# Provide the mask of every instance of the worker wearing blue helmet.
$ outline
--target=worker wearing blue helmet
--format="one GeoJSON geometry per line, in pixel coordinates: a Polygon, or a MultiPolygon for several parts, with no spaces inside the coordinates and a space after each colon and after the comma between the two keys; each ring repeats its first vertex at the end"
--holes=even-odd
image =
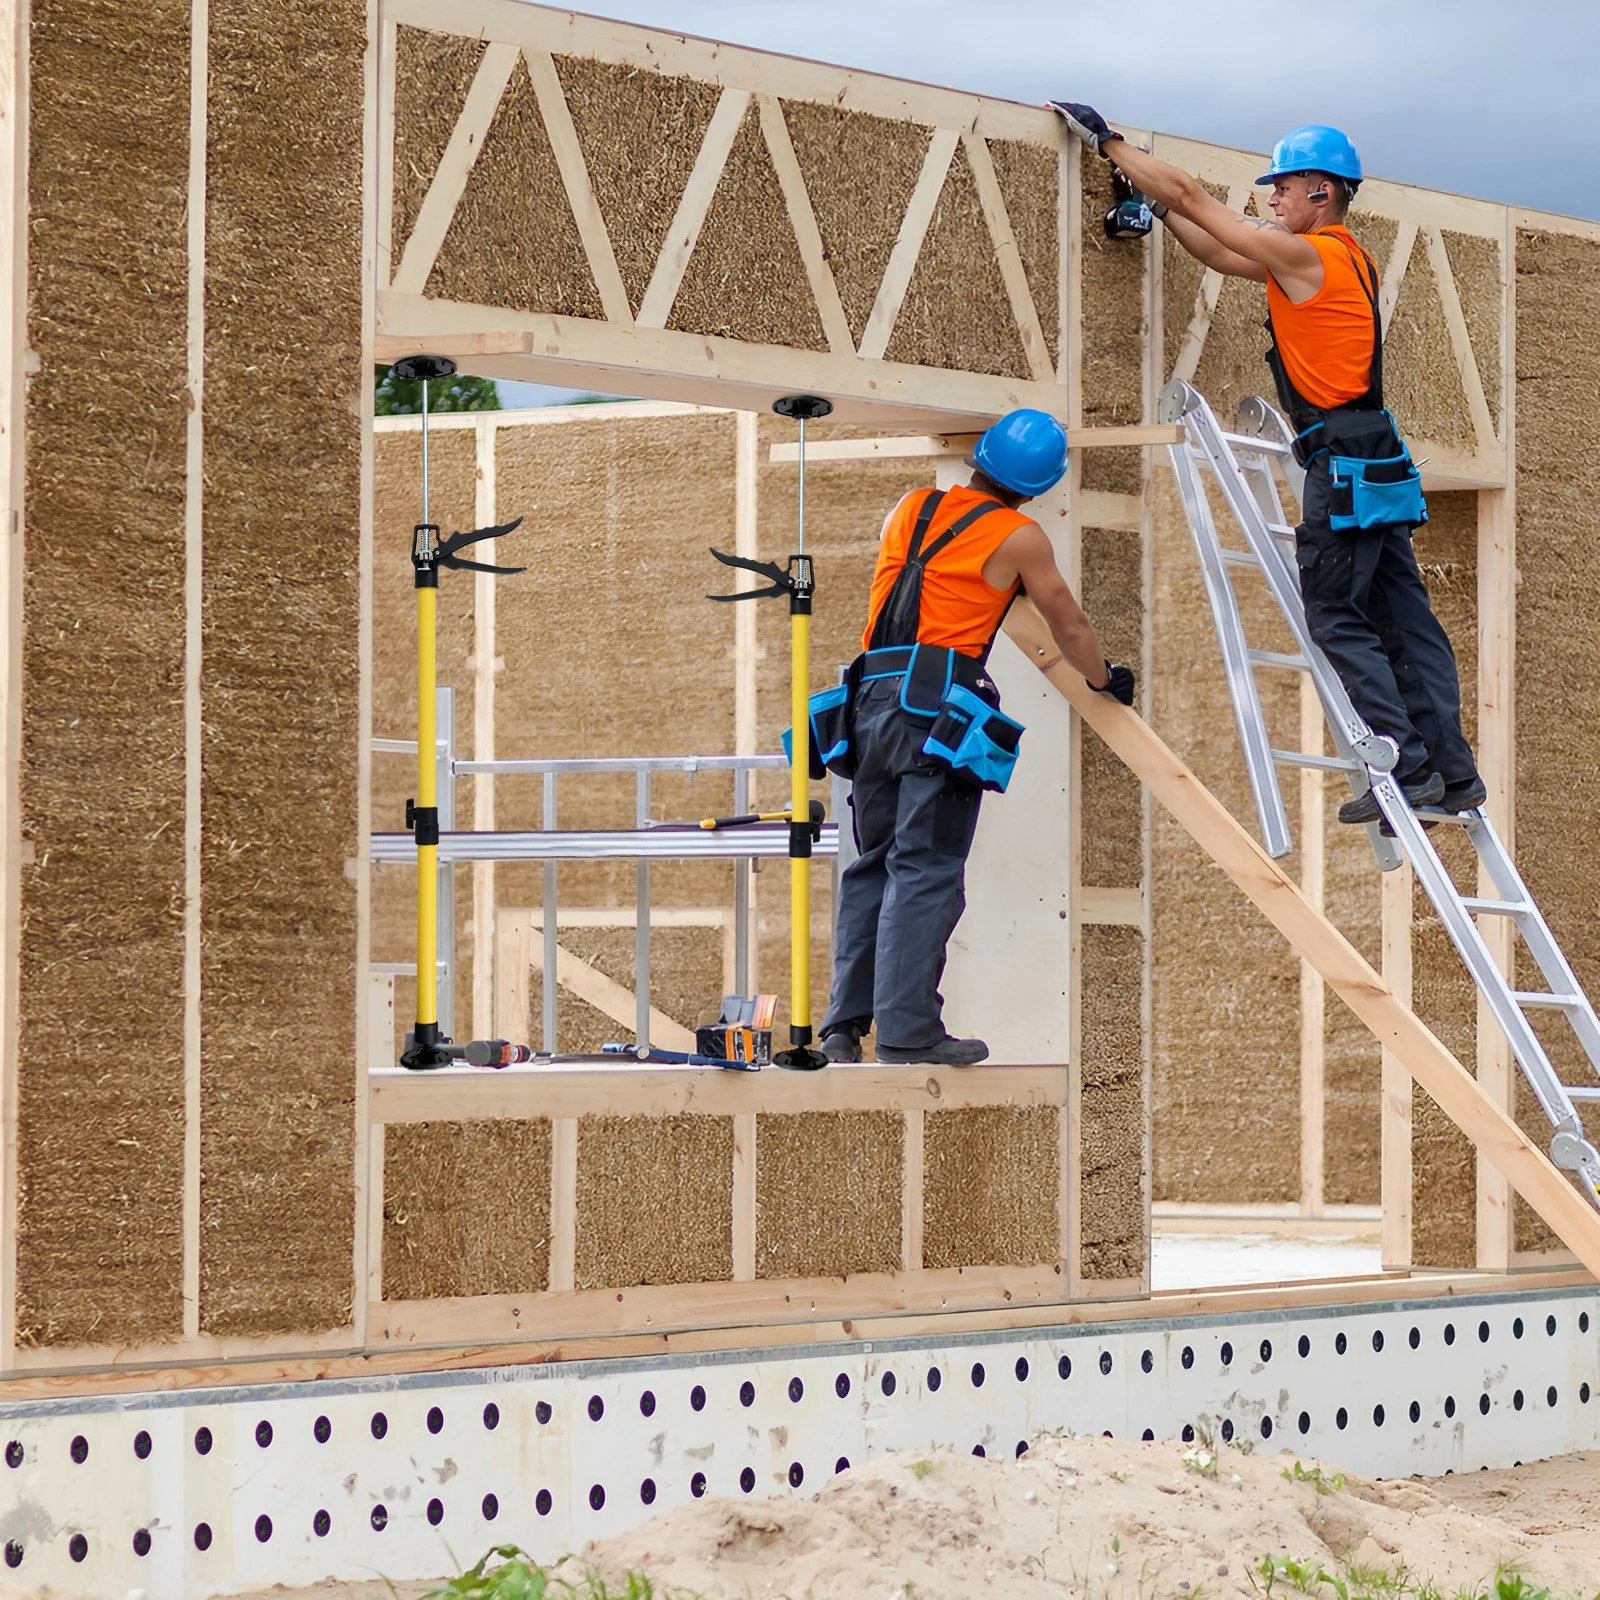
{"type": "Polygon", "coordinates": [[[1057,485],[1067,469],[1067,439],[1059,421],[1042,411],[1021,408],[998,420],[975,443],[970,483],[947,491],[924,487],[901,498],[885,520],[860,654],[851,668],[845,714],[815,741],[833,769],[850,778],[857,857],[842,874],[834,940],[834,982],[822,1030],[823,1054],[832,1062],[861,1061],[863,1035],[875,1029],[877,1060],[889,1063],[975,1064],[988,1056],[982,1039],[952,1037],[944,1025],[938,985],[949,938],[964,908],[964,873],[984,788],[1003,790],[1017,756],[1021,727],[999,711],[999,695],[985,668],[990,649],[1013,599],[1025,591],[1046,621],[1063,658],[1095,688],[1131,705],[1134,674],[1111,664],[1058,567],[1048,536],[1020,507],[1057,485]]]}
{"type": "MultiPolygon", "coordinates": [[[[1281,405],[1297,432],[1296,453],[1307,471],[1296,553],[1308,629],[1338,672],[1358,712],[1372,729],[1393,739],[1400,752],[1396,773],[1410,802],[1461,812],[1481,806],[1487,794],[1461,726],[1459,673],[1450,642],[1434,613],[1412,549],[1412,533],[1427,517],[1419,479],[1384,404],[1379,279],[1376,263],[1344,223],[1364,173],[1356,149],[1344,132],[1321,124],[1299,127],[1279,141],[1259,185],[1270,186],[1270,218],[1239,215],[1217,200],[1192,175],[1131,145],[1089,105],[1051,101],[1074,136],[1117,165],[1145,193],[1177,242],[1208,269],[1265,284],[1272,345],[1267,357],[1281,405]]],[[[1339,808],[1341,822],[1379,821],[1377,802],[1369,792],[1339,808]]]]}

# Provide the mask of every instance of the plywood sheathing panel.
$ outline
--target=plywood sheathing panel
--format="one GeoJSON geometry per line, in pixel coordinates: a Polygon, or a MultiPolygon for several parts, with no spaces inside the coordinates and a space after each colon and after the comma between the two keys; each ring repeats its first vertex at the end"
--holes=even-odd
{"type": "MultiPolygon", "coordinates": [[[[1152,817],[1152,1011],[1154,1198],[1202,1202],[1291,1202],[1299,1196],[1300,964],[1182,830],[1159,809],[1152,817]]],[[[1212,620],[1190,534],[1169,470],[1152,476],[1155,590],[1151,616],[1153,725],[1252,834],[1259,834],[1212,620]]],[[[1272,744],[1283,749],[1299,744],[1299,686],[1291,674],[1262,672],[1257,678],[1272,744]]],[[[1260,580],[1245,573],[1236,586],[1251,645],[1271,650],[1290,649],[1289,636],[1260,580]]],[[[1298,850],[1285,864],[1298,877],[1298,850]]]]}
{"type": "Polygon", "coordinates": [[[481,40],[399,26],[395,58],[392,259],[398,263],[487,47],[481,40]]]}
{"type": "MultiPolygon", "coordinates": [[[[1324,1200],[1330,1204],[1376,1205],[1379,1201],[1381,1047],[1370,1031],[1331,994],[1324,1005],[1324,1200]]],[[[1334,813],[1350,796],[1348,781],[1337,773],[1325,779],[1324,868],[1324,909],[1331,920],[1373,966],[1381,969],[1381,876],[1365,829],[1339,824],[1334,813]]]]}
{"type": "Polygon", "coordinates": [[[661,1118],[620,1116],[583,1117],[579,1124],[575,1288],[583,1289],[726,1281],[732,1277],[732,1118],[692,1115],[661,1118]]]}
{"type": "Polygon", "coordinates": [[[1501,353],[1503,256],[1500,241],[1443,229],[1442,236],[1467,329],[1474,359],[1495,427],[1501,426],[1503,374],[1501,353]]]}
{"type": "MultiPolygon", "coordinates": [[[[1600,860],[1586,844],[1587,820],[1600,800],[1600,744],[1593,709],[1600,701],[1600,660],[1594,618],[1600,563],[1594,533],[1596,504],[1600,504],[1600,465],[1588,437],[1600,358],[1600,243],[1571,235],[1520,230],[1516,240],[1516,486],[1518,587],[1516,592],[1517,856],[1525,879],[1590,998],[1600,995],[1600,860]]],[[[1557,1070],[1573,1085],[1594,1082],[1567,1029],[1547,1034],[1557,1070]]],[[[1519,1102],[1519,1117],[1542,1147],[1549,1138],[1544,1115],[1519,1102]]],[[[1518,1209],[1518,1248],[1540,1248],[1537,1222],[1518,1209]]],[[[1536,984],[1536,967],[1519,953],[1518,983],[1536,984]]]]}
{"type": "Polygon", "coordinates": [[[356,882],[360,696],[361,393],[372,377],[362,358],[363,78],[367,23],[365,0],[211,0],[206,313],[201,906],[201,1330],[219,1335],[309,1332],[347,1324],[352,1314],[357,971],[356,882]],[[284,227],[284,218],[316,218],[314,227],[284,227]]]}
{"type": "Polygon", "coordinates": [[[1060,1174],[1060,1107],[994,1107],[930,1112],[925,1115],[924,1186],[924,1266],[931,1269],[986,1265],[1039,1265],[1059,1259],[1058,1201],[1060,1174]]]}
{"type": "MultiPolygon", "coordinates": [[[[1113,202],[1109,164],[1085,151],[1081,159],[1082,257],[1082,422],[1084,426],[1119,426],[1139,423],[1143,416],[1143,364],[1147,332],[1146,281],[1149,246],[1143,241],[1107,240],[1102,220],[1113,202]]],[[[1084,488],[1137,495],[1142,491],[1142,462],[1140,452],[1096,450],[1084,454],[1081,481],[1084,488]]]]}
{"type": "MultiPolygon", "coordinates": [[[[1472,1267],[1476,1262],[1475,1157],[1473,1147],[1420,1088],[1412,1088],[1413,1217],[1412,1262],[1423,1267],[1472,1267]]],[[[1477,612],[1477,504],[1473,493],[1442,493],[1429,496],[1430,521],[1416,534],[1415,552],[1437,616],[1453,643],[1463,687],[1463,726],[1470,742],[1476,733],[1477,612]]],[[[1412,943],[1413,1009],[1461,1061],[1473,1064],[1477,1048],[1477,992],[1425,893],[1414,885],[1412,943]]],[[[1460,828],[1440,827],[1429,836],[1462,893],[1476,893],[1476,855],[1460,828]]]]}
{"type": "Polygon", "coordinates": [[[1439,287],[1422,236],[1418,234],[1384,339],[1384,396],[1405,436],[1469,450],[1477,443],[1439,292],[1439,287]]]}
{"type": "MultiPolygon", "coordinates": [[[[523,526],[501,542],[505,563],[528,566],[526,575],[497,581],[497,612],[496,747],[500,757],[551,758],[729,753],[734,749],[733,609],[703,598],[735,587],[706,549],[734,550],[734,417],[730,414],[702,414],[501,430],[497,445],[498,516],[523,516],[523,526]]],[[[560,780],[558,826],[609,829],[635,826],[635,782],[627,773],[560,780]]],[[[723,862],[655,863],[653,896],[659,905],[731,905],[732,868],[723,862]]],[[[558,892],[566,906],[633,905],[636,893],[632,862],[561,863],[558,892]]],[[[732,785],[724,775],[660,775],[652,784],[655,818],[698,819],[731,806],[732,785]]],[[[541,778],[498,778],[495,815],[501,828],[540,828],[544,817],[541,778]]],[[[534,864],[502,864],[497,870],[497,900],[504,907],[542,904],[543,868],[534,864]]]]}
{"type": "Polygon", "coordinates": [[[1147,1108],[1144,1063],[1143,996],[1144,934],[1134,927],[1089,926],[1082,929],[1082,1048],[1079,1149],[1081,1164],[1081,1276],[1088,1280],[1129,1280],[1143,1277],[1147,1256],[1145,1184],[1147,1108]]]}
{"type": "Polygon", "coordinates": [[[601,318],[603,311],[524,59],[519,58],[485,138],[425,289],[430,297],[576,317],[601,318]]]}
{"type": "Polygon", "coordinates": [[[632,309],[637,314],[719,97],[716,86],[688,77],[663,74],[585,58],[558,56],[555,62],[594,191],[632,309]]]}
{"type": "Polygon", "coordinates": [[[1060,232],[1060,158],[1055,150],[1017,140],[994,140],[988,146],[1030,291],[1043,330],[1052,367],[1059,361],[1060,313],[1059,270],[1060,232]]]}
{"type": "Polygon", "coordinates": [[[668,328],[755,343],[823,351],[828,347],[782,191],[761,131],[759,108],[753,101],[746,110],[667,323],[668,328]]]}
{"type": "MultiPolygon", "coordinates": [[[[420,434],[383,432],[375,435],[372,712],[375,737],[416,739],[416,598],[409,552],[413,527],[422,517],[420,434]]],[[[444,573],[436,597],[436,663],[438,684],[455,689],[455,736],[459,753],[470,756],[474,749],[473,669],[475,584],[471,573],[444,573]]],[[[441,429],[430,434],[430,516],[447,534],[475,526],[476,446],[472,431],[441,429]]],[[[414,867],[379,864],[372,869],[372,961],[405,962],[415,960],[416,894],[414,867]]],[[[372,818],[375,831],[403,831],[405,800],[416,795],[415,756],[377,753],[372,760],[372,818]]],[[[455,1016],[464,1024],[470,1013],[472,941],[467,923],[471,913],[470,869],[457,868],[455,1016]]],[[[401,980],[396,999],[397,1030],[415,1021],[415,989],[410,980],[401,980]]],[[[456,783],[457,826],[471,827],[474,780],[465,777],[456,783]]]]}
{"type": "Polygon", "coordinates": [[[389,1301],[537,1291],[548,1288],[551,1190],[551,1127],[547,1118],[523,1122],[502,1121],[396,1125],[386,1129],[383,1206],[383,1297],[389,1301]]]}
{"type": "MultiPolygon", "coordinates": [[[[1087,729],[1082,736],[1081,882],[1086,886],[1138,888],[1143,877],[1142,798],[1139,780],[1087,729]]],[[[1143,663],[1142,549],[1139,534],[1086,527],[1081,533],[1082,601],[1107,656],[1115,662],[1143,663]]]]}
{"type": "Polygon", "coordinates": [[[888,361],[1023,378],[1029,377],[1028,364],[965,148],[956,148],[885,355],[888,361]]]}
{"type": "Polygon", "coordinates": [[[783,104],[784,115],[851,333],[859,345],[929,145],[930,128],[809,102],[790,101],[783,104]]]}
{"type": "Polygon", "coordinates": [[[184,746],[183,714],[187,119],[189,4],[169,1],[135,9],[88,0],[37,0],[32,8],[29,119],[28,341],[40,364],[28,383],[20,832],[34,853],[23,869],[17,1074],[19,1080],[17,1339],[27,1345],[158,1341],[182,1333],[184,746]]]}
{"type": "MultiPolygon", "coordinates": [[[[838,669],[859,653],[883,522],[903,494],[933,483],[932,462],[914,459],[809,464],[807,470],[807,549],[815,557],[817,588],[810,637],[811,688],[815,691],[838,681],[838,669]]],[[[775,601],[757,602],[757,749],[777,752],[781,733],[790,723],[790,626],[786,608],[775,601]]],[[[781,560],[796,547],[798,467],[768,462],[770,444],[795,440],[796,424],[768,415],[759,423],[758,544],[763,558],[781,560]]],[[[780,994],[776,1037],[787,1041],[789,995],[789,869],[784,861],[760,862],[754,880],[757,907],[761,987],[780,994]]],[[[830,983],[831,863],[812,867],[812,985],[814,1025],[823,1017],[830,983]]],[[[763,805],[786,806],[789,796],[788,773],[762,773],[756,791],[763,805]]],[[[808,427],[808,439],[865,436],[877,430],[819,423],[808,427]]],[[[832,808],[829,784],[813,785],[812,796],[832,808]]],[[[850,827],[850,813],[836,820],[850,827]]]]}
{"type": "Polygon", "coordinates": [[[902,1187],[905,1119],[895,1112],[818,1112],[792,1115],[764,1114],[757,1117],[756,1273],[758,1278],[817,1277],[896,1272],[901,1268],[902,1187]]]}

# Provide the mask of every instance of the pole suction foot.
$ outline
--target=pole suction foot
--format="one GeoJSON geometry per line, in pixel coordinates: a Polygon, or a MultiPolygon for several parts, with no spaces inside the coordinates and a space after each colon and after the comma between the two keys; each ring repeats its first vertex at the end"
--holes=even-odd
{"type": "Polygon", "coordinates": [[[458,371],[456,362],[449,357],[427,354],[418,354],[401,358],[392,364],[391,370],[395,376],[405,381],[418,381],[429,382],[454,375],[458,371]]]}
{"type": "Polygon", "coordinates": [[[827,1057],[820,1051],[804,1046],[798,1046],[778,1053],[774,1058],[774,1064],[783,1069],[808,1071],[822,1069],[829,1065],[827,1057]]]}
{"type": "Polygon", "coordinates": [[[399,1064],[409,1070],[435,1070],[451,1065],[455,1058],[449,1047],[450,1039],[440,1037],[437,1023],[418,1023],[415,1028],[406,1033],[405,1044],[399,1064]]]}

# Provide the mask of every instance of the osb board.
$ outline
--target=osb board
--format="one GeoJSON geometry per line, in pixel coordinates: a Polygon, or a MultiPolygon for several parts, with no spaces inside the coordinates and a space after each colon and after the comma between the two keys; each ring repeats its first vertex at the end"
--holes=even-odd
{"type": "MultiPolygon", "coordinates": [[[[1331,1204],[1377,1205],[1380,1197],[1381,1047],[1375,1037],[1330,990],[1325,990],[1323,1043],[1324,1125],[1324,1200],[1331,1204]]],[[[1382,964],[1381,877],[1366,830],[1338,823],[1335,812],[1350,796],[1349,784],[1340,773],[1324,777],[1324,911],[1376,969],[1382,964]]],[[[1297,785],[1292,783],[1285,796],[1297,807],[1297,785]]]]}
{"type": "Polygon", "coordinates": [[[737,133],[668,320],[669,328],[756,343],[826,351],[827,343],[782,191],[762,132],[758,105],[752,100],[737,133]]]}
{"type": "MultiPolygon", "coordinates": [[[[505,563],[528,566],[525,576],[497,580],[496,651],[505,664],[495,681],[496,749],[501,757],[551,758],[723,754],[734,750],[734,609],[703,597],[734,588],[731,572],[713,562],[707,547],[734,550],[735,418],[730,414],[693,414],[498,430],[496,448],[497,514],[525,519],[501,544],[505,563]]],[[[634,778],[627,773],[560,780],[557,826],[624,830],[636,825],[634,778]]],[[[696,820],[731,808],[732,783],[725,775],[662,775],[652,778],[653,815],[658,819],[696,820]]],[[[731,868],[723,863],[660,863],[652,867],[656,904],[731,905],[731,868]]],[[[633,905],[635,866],[619,861],[560,865],[560,901],[571,906],[633,905]]],[[[541,778],[497,778],[495,815],[501,828],[540,828],[544,822],[541,778]]],[[[497,869],[498,904],[527,907],[542,904],[543,868],[519,863],[497,869]]]]}
{"type": "Polygon", "coordinates": [[[1443,229],[1442,237],[1467,329],[1473,355],[1494,425],[1500,427],[1504,376],[1501,350],[1504,262],[1500,241],[1443,229]]]}
{"type": "Polygon", "coordinates": [[[932,1269],[987,1265],[1038,1265],[1059,1260],[1060,1107],[989,1107],[926,1113],[924,1128],[924,1267],[932,1269]]]}
{"type": "Polygon", "coordinates": [[[483,41],[400,26],[397,30],[394,87],[394,138],[392,208],[392,260],[398,264],[421,206],[455,126],[486,49],[483,41]]]}
{"type": "Polygon", "coordinates": [[[1133,927],[1085,926],[1081,936],[1082,1044],[1079,1147],[1081,1166],[1081,1275],[1090,1280],[1141,1279],[1147,1267],[1147,1105],[1143,1018],[1144,934],[1133,927]]]}
{"type": "Polygon", "coordinates": [[[956,147],[914,271],[884,356],[890,361],[1025,378],[1030,371],[965,148],[956,147]]]}
{"type": "Polygon", "coordinates": [[[597,319],[604,314],[524,59],[519,57],[471,171],[425,290],[431,296],[471,303],[597,319]]]}
{"type": "Polygon", "coordinates": [[[522,1122],[491,1121],[389,1126],[385,1133],[382,1282],[386,1301],[539,1291],[548,1287],[551,1190],[551,1128],[548,1118],[522,1122]]]}
{"type": "Polygon", "coordinates": [[[1384,395],[1403,432],[1410,437],[1464,449],[1474,448],[1476,440],[1441,301],[1439,287],[1423,238],[1418,234],[1384,338],[1384,395]]]}
{"type": "MultiPolygon", "coordinates": [[[[1470,1267],[1476,1264],[1474,1148],[1422,1090],[1413,1088],[1413,1261],[1420,1266],[1470,1267]]],[[[1415,552],[1437,616],[1454,644],[1463,691],[1463,726],[1470,742],[1476,731],[1477,619],[1477,507],[1472,492],[1430,495],[1430,521],[1416,534],[1415,552]]],[[[1470,1070],[1475,1070],[1477,1042],[1477,991],[1421,887],[1414,887],[1412,940],[1413,1010],[1470,1070]]],[[[1436,828],[1429,836],[1461,892],[1476,893],[1476,855],[1460,828],[1436,828]]]]}
{"type": "Polygon", "coordinates": [[[714,85],[687,77],[668,75],[585,58],[559,56],[556,65],[596,198],[633,311],[638,311],[720,94],[714,85]]]}
{"type": "MultiPolygon", "coordinates": [[[[1136,778],[1091,731],[1083,731],[1081,750],[1081,883],[1096,887],[1139,887],[1143,877],[1143,810],[1141,786],[1136,778]]],[[[1082,604],[1097,632],[1103,650],[1110,660],[1131,664],[1138,673],[1143,661],[1142,541],[1137,533],[1086,527],[1081,534],[1082,604]]]]}
{"type": "Polygon", "coordinates": [[[210,15],[202,693],[201,1000],[201,1331],[219,1335],[312,1331],[346,1324],[352,1312],[357,894],[360,657],[361,395],[372,374],[362,358],[362,100],[367,17],[363,0],[295,0],[268,9],[254,0],[212,0],[210,15]],[[316,226],[285,229],[284,218],[316,218],[316,226]]]}
{"type": "MultiPolygon", "coordinates": [[[[1082,265],[1081,272],[1081,363],[1082,421],[1085,426],[1136,425],[1143,417],[1143,368],[1147,329],[1146,290],[1149,247],[1144,241],[1107,240],[1102,219],[1113,203],[1110,164],[1084,150],[1081,159],[1082,265]]],[[[1131,494],[1141,492],[1142,465],[1137,452],[1095,450],[1085,453],[1081,478],[1082,487],[1131,494]]]]}
{"type": "MultiPolygon", "coordinates": [[[[372,714],[375,737],[416,740],[416,593],[409,554],[413,527],[422,517],[420,433],[383,432],[375,435],[372,714]]],[[[445,571],[435,595],[437,684],[453,688],[455,740],[462,756],[476,755],[474,714],[475,580],[471,573],[445,571]]],[[[432,431],[429,449],[429,516],[446,534],[475,527],[476,443],[472,430],[432,431]]],[[[375,865],[372,871],[372,961],[405,962],[415,959],[416,895],[414,867],[375,865]]],[[[410,755],[375,754],[372,761],[372,820],[375,831],[404,831],[405,800],[417,794],[416,758],[410,755]]],[[[472,942],[468,925],[472,910],[471,868],[456,868],[456,1015],[463,1029],[470,1019],[472,942]]],[[[473,780],[465,777],[456,783],[456,826],[473,826],[473,780]]],[[[397,992],[397,1028],[414,1022],[414,988],[408,984],[405,1006],[397,992]]]]}
{"type": "MultiPolygon", "coordinates": [[[[1154,1198],[1161,1200],[1226,1203],[1294,1201],[1299,1196],[1299,963],[1280,938],[1163,810],[1152,815],[1151,917],[1154,1198]]],[[[1191,538],[1169,469],[1154,474],[1153,723],[1162,736],[1252,834],[1259,834],[1213,624],[1191,538]]],[[[1259,674],[1257,680],[1273,745],[1294,748],[1300,739],[1298,683],[1289,673],[1259,674]]],[[[1247,578],[1236,587],[1251,644],[1264,649],[1289,649],[1289,635],[1261,583],[1247,578]]],[[[1283,864],[1298,879],[1298,849],[1283,864]]]]}
{"type": "Polygon", "coordinates": [[[763,1114],[757,1117],[756,1172],[757,1181],[756,1268],[757,1278],[832,1277],[868,1272],[898,1272],[902,1264],[902,1176],[904,1156],[904,1117],[894,1112],[818,1112],[795,1114],[763,1114]]]}
{"type": "Polygon", "coordinates": [[[186,213],[189,5],[168,1],[135,10],[93,0],[39,0],[32,6],[29,121],[28,340],[40,363],[28,386],[20,834],[34,853],[23,869],[20,959],[17,1339],[27,1346],[155,1341],[182,1333],[183,958],[186,213]]]}
{"type": "MultiPolygon", "coordinates": [[[[932,464],[923,459],[808,463],[806,485],[806,548],[815,558],[817,589],[810,631],[811,689],[838,682],[838,671],[858,654],[867,619],[869,591],[885,518],[904,493],[933,484],[932,464]]],[[[790,624],[783,604],[756,601],[757,676],[757,749],[777,752],[781,733],[791,723],[790,624]]],[[[781,561],[796,548],[798,467],[768,462],[771,443],[793,441],[796,427],[782,418],[763,416],[759,424],[758,545],[763,558],[781,561]]],[[[780,994],[778,1033],[787,1039],[790,960],[789,868],[782,860],[758,864],[754,880],[758,917],[760,986],[780,994]]],[[[812,964],[813,1025],[824,1015],[830,980],[831,863],[820,862],[812,868],[812,964]]],[[[755,790],[763,806],[783,807],[789,800],[789,774],[763,773],[755,790]]],[[[877,430],[824,424],[808,428],[808,439],[861,436],[877,430]]],[[[829,784],[812,785],[811,795],[832,809],[829,784]]],[[[852,826],[849,812],[837,819],[844,828],[852,826]]]]}
{"type": "Polygon", "coordinates": [[[585,1116],[578,1125],[576,1288],[630,1288],[639,1285],[728,1281],[732,1275],[732,1177],[733,1127],[731,1118],[694,1115],[663,1117],[585,1116]]]}
{"type": "MultiPolygon", "coordinates": [[[[1517,233],[1516,550],[1520,582],[1516,591],[1517,857],[1523,876],[1589,996],[1600,993],[1600,866],[1593,849],[1574,849],[1575,828],[1600,799],[1600,737],[1589,709],[1600,701],[1600,664],[1592,624],[1599,558],[1591,532],[1600,486],[1600,468],[1586,442],[1585,429],[1600,371],[1600,244],[1579,237],[1524,230],[1517,233]]],[[[1593,1083],[1593,1073],[1569,1039],[1550,1034],[1554,1062],[1567,1083],[1593,1083]]],[[[1518,1247],[1541,1248],[1536,1222],[1519,1207],[1518,1247]]],[[[1522,1119],[1542,1146],[1549,1136],[1543,1115],[1533,1111],[1522,1119]]],[[[1534,985],[1537,969],[1524,958],[1519,964],[1518,982],[1534,985]]]]}
{"type": "Polygon", "coordinates": [[[808,102],[784,102],[784,114],[824,247],[853,338],[859,345],[929,145],[931,131],[926,127],[808,102]]]}
{"type": "Polygon", "coordinates": [[[999,139],[988,143],[991,157],[1034,306],[1038,314],[1053,368],[1060,357],[1060,241],[1062,229],[1061,159],[1056,150],[1021,141],[999,139]]]}

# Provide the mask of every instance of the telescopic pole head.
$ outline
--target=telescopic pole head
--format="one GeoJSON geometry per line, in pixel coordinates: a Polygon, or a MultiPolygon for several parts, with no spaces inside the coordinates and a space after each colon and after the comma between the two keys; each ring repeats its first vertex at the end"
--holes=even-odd
{"type": "Polygon", "coordinates": [[[430,522],[430,494],[428,444],[429,385],[431,381],[452,376],[457,372],[457,364],[450,357],[428,354],[404,357],[392,364],[390,371],[404,381],[420,381],[422,386],[422,459],[423,525],[430,522]]]}
{"type": "Polygon", "coordinates": [[[805,524],[805,429],[808,420],[818,420],[831,414],[834,405],[826,398],[813,395],[798,394],[781,397],[771,407],[776,414],[797,420],[799,424],[798,544],[800,553],[804,554],[805,524]]]}

